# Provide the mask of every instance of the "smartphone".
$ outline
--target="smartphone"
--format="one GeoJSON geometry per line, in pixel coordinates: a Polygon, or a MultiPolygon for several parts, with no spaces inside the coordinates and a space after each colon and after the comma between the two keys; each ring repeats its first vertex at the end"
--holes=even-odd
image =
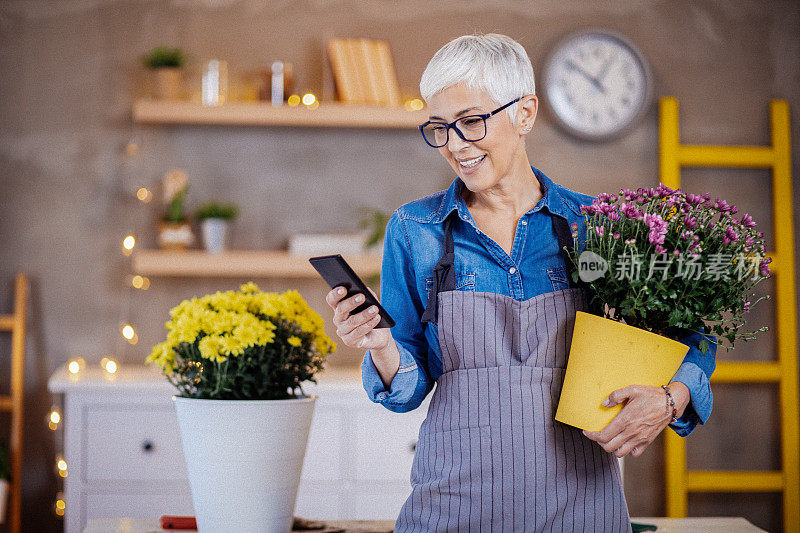
{"type": "Polygon", "coordinates": [[[365,298],[364,302],[353,310],[350,314],[356,314],[373,305],[377,307],[381,318],[376,328],[394,327],[395,322],[349,265],[340,254],[312,257],[308,260],[311,264],[324,279],[332,289],[342,285],[347,292],[344,298],[348,298],[356,294],[363,294],[365,298]]]}

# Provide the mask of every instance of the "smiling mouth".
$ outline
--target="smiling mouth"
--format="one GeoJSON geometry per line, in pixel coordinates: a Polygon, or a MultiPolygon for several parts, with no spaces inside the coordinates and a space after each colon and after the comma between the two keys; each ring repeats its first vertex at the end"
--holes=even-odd
{"type": "Polygon", "coordinates": [[[485,159],[486,155],[485,154],[483,155],[472,159],[461,161],[459,161],[459,165],[465,168],[471,168],[475,166],[481,162],[485,159]]]}

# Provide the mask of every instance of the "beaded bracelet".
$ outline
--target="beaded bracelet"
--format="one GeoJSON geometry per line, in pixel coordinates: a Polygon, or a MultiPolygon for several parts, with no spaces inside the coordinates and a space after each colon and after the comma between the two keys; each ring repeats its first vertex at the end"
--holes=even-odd
{"type": "Polygon", "coordinates": [[[667,413],[670,414],[671,409],[671,417],[670,424],[676,423],[678,419],[677,414],[677,410],[675,404],[668,386],[666,385],[662,385],[661,388],[665,391],[667,403],[667,413]]]}

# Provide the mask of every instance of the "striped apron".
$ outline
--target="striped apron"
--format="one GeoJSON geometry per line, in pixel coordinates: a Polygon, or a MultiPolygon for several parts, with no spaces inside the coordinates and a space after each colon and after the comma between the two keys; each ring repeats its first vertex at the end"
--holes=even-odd
{"type": "MultiPolygon", "coordinates": [[[[412,492],[402,508],[394,530],[399,532],[464,531],[594,531],[606,533],[631,531],[617,458],[583,435],[580,430],[553,420],[563,381],[576,311],[587,309],[585,290],[576,287],[544,294],[522,301],[497,293],[456,291],[452,231],[453,216],[445,220],[445,251],[434,271],[434,287],[422,321],[436,320],[444,368],[432,396],[427,417],[422,424],[411,473],[412,492]]],[[[571,247],[571,234],[565,219],[551,214],[559,245],[571,247]]]]}

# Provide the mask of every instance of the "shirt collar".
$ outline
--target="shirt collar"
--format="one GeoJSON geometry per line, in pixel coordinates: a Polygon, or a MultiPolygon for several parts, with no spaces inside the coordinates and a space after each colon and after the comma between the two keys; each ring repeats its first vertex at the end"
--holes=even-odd
{"type": "MultiPolygon", "coordinates": [[[[462,195],[464,184],[460,177],[456,177],[443,196],[439,209],[435,212],[431,222],[440,223],[444,221],[447,216],[455,210],[461,218],[470,219],[470,215],[462,195]]],[[[557,186],[541,171],[532,166],[530,166],[543,189],[543,196],[535,206],[525,214],[533,213],[545,208],[551,213],[566,218],[567,216],[565,204],[557,186]]]]}

